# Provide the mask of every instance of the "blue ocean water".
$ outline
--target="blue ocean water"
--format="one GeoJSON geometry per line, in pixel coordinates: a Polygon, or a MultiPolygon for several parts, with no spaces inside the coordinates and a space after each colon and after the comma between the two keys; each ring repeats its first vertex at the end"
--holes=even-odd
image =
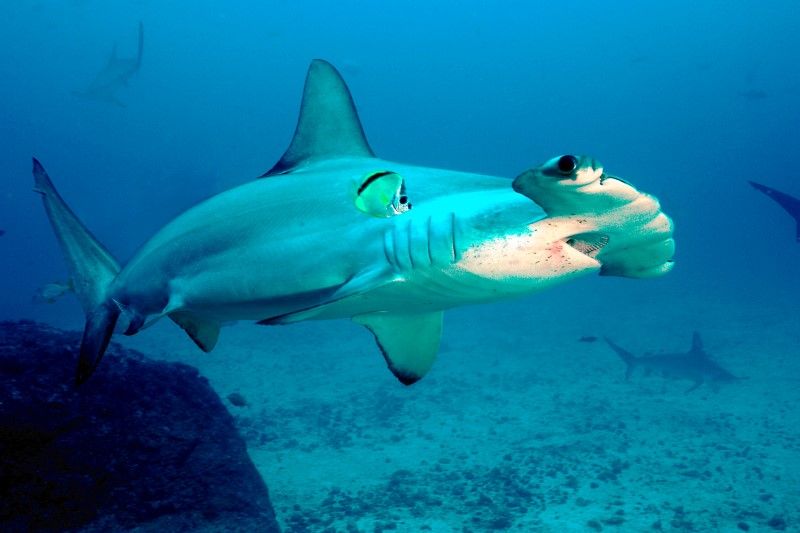
{"type": "MultiPolygon", "coordinates": [[[[443,353],[431,376],[404,390],[385,369],[371,338],[349,323],[305,324],[277,332],[242,325],[223,335],[217,360],[197,359],[177,328],[159,327],[126,341],[144,350],[172,342],[188,355],[175,358],[198,365],[222,394],[241,389],[249,398],[250,412],[233,411],[250,427],[274,425],[280,438],[251,438],[251,455],[271,488],[279,519],[287,531],[324,529],[303,519],[313,514],[331,519],[324,527],[370,530],[389,524],[413,530],[643,530],[658,523],[666,530],[759,530],[800,528],[800,461],[797,425],[800,248],[795,241],[795,221],[746,182],[754,180],[800,197],[795,162],[799,137],[800,13],[795,2],[476,2],[375,3],[353,2],[183,2],[68,0],[7,2],[0,6],[0,231],[0,319],[33,319],[76,330],[84,325],[80,307],[69,297],[49,306],[33,301],[39,286],[67,278],[60,251],[32,186],[29,157],[36,156],[47,166],[62,195],[101,242],[123,261],[170,219],[202,199],[254,178],[273,165],[292,138],[304,76],[310,60],[323,57],[338,67],[351,88],[371,147],[384,159],[511,177],[560,153],[591,154],[613,172],[658,197],[676,225],[676,267],[669,275],[655,280],[582,279],[523,300],[455,311],[446,317],[443,353]],[[747,382],[685,395],[686,384],[654,379],[623,383],[624,367],[600,339],[607,335],[637,353],[688,351],[693,330],[701,331],[708,351],[747,382]],[[125,106],[77,98],[107,61],[115,42],[120,58],[135,55],[138,21],[144,26],[142,67],[116,95],[125,106]],[[351,477],[329,466],[355,461],[367,449],[381,465],[351,477]],[[590,467],[601,455],[592,441],[615,447],[603,480],[590,467]],[[333,489],[369,503],[362,506],[323,502],[333,489]],[[544,480],[562,479],[561,486],[537,481],[526,453],[539,458],[544,480]],[[344,420],[339,425],[303,415],[321,409],[344,420]],[[391,490],[426,492],[415,505],[391,490]],[[440,487],[464,482],[466,495],[440,487]],[[326,485],[306,471],[325,472],[326,485]],[[748,446],[760,453],[733,457],[748,446]],[[302,482],[314,496],[302,501],[302,482]],[[490,518],[471,522],[481,508],[490,518]]],[[[308,183],[308,194],[325,194],[325,184],[308,183]]]]}

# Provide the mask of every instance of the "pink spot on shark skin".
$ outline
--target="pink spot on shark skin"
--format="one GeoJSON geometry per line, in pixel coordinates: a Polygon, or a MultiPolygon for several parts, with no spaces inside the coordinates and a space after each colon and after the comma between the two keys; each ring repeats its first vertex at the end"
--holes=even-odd
{"type": "Polygon", "coordinates": [[[562,259],[564,255],[563,252],[563,247],[564,243],[561,241],[556,241],[550,245],[547,250],[549,254],[547,258],[548,260],[554,258],[558,259],[562,259]]]}

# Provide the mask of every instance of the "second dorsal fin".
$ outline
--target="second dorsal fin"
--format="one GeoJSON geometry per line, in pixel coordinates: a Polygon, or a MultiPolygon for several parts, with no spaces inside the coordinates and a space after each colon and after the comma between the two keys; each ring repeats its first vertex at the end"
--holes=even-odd
{"type": "Polygon", "coordinates": [[[286,173],[305,163],[332,158],[351,156],[373,157],[374,155],[367,141],[348,87],[337,70],[328,62],[320,59],[316,59],[311,62],[306,79],[298,122],[292,141],[280,160],[268,171],[262,177],[286,173]]]}

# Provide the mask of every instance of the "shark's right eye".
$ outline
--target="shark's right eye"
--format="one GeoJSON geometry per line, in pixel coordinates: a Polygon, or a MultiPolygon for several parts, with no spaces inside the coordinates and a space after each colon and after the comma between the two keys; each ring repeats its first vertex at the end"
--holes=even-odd
{"type": "Polygon", "coordinates": [[[560,174],[565,175],[569,175],[574,172],[578,165],[578,160],[575,156],[571,155],[565,155],[560,157],[557,163],[557,168],[560,174]]]}

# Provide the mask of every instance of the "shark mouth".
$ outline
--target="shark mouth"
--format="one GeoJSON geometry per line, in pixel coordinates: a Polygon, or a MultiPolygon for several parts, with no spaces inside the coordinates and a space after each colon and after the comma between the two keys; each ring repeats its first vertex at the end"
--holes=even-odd
{"type": "Polygon", "coordinates": [[[607,245],[609,241],[609,237],[607,235],[598,233],[583,233],[581,234],[573,235],[564,242],[568,245],[585,255],[594,259],[601,249],[607,245]]]}

